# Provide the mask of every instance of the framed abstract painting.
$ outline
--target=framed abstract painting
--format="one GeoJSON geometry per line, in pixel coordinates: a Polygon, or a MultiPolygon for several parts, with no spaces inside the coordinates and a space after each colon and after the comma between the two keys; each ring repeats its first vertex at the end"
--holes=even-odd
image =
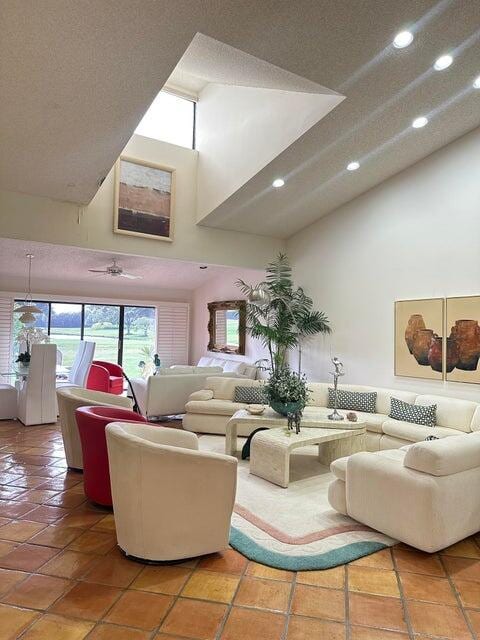
{"type": "Polygon", "coordinates": [[[395,319],[394,372],[396,376],[404,376],[440,380],[444,378],[443,357],[444,317],[444,298],[435,298],[433,299],[405,300],[395,302],[395,319]]]}
{"type": "Polygon", "coordinates": [[[480,384],[480,368],[479,364],[480,352],[480,296],[448,297],[446,303],[446,327],[448,335],[446,349],[446,377],[448,381],[480,384]]]}
{"type": "Polygon", "coordinates": [[[171,168],[142,161],[122,156],[117,162],[115,168],[114,228],[114,232],[123,234],[140,236],[159,240],[172,241],[173,237],[173,224],[174,204],[175,170],[171,168]]]}

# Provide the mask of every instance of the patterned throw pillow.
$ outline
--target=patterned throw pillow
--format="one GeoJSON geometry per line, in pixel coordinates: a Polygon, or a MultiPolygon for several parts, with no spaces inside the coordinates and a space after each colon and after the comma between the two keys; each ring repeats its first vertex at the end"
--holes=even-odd
{"type": "Polygon", "coordinates": [[[398,420],[413,423],[425,426],[434,427],[436,423],[436,411],[437,405],[423,406],[410,404],[393,397],[391,399],[391,408],[389,417],[398,420]]]}
{"type": "MultiPolygon", "coordinates": [[[[376,413],[376,404],[377,392],[357,392],[342,390],[338,389],[337,392],[337,409],[345,409],[370,413],[376,413]]],[[[328,408],[334,408],[334,388],[328,388],[328,408]]]]}
{"type": "Polygon", "coordinates": [[[236,386],[234,396],[234,402],[250,404],[268,404],[268,402],[262,387],[248,386],[236,386]]]}

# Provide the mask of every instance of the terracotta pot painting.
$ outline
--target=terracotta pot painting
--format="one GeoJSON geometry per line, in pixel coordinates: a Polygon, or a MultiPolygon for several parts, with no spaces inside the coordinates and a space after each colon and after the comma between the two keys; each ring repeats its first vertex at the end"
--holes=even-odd
{"type": "Polygon", "coordinates": [[[444,301],[441,297],[435,299],[428,299],[397,301],[395,305],[395,375],[443,380],[444,301]]]}
{"type": "Polygon", "coordinates": [[[448,367],[448,347],[447,351],[447,374],[446,379],[450,381],[475,383],[480,385],[480,369],[479,365],[480,353],[480,296],[466,296],[466,297],[447,298],[446,311],[446,326],[449,336],[448,340],[455,345],[456,351],[451,358],[456,361],[453,367],[448,367]]]}

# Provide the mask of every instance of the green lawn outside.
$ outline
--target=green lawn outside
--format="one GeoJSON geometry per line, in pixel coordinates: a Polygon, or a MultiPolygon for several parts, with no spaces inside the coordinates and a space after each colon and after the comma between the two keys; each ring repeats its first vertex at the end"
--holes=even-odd
{"type": "MultiPolygon", "coordinates": [[[[133,332],[129,335],[124,334],[123,353],[123,367],[128,376],[138,376],[140,371],[137,365],[140,360],[144,360],[145,356],[142,352],[142,348],[146,346],[152,350],[154,346],[153,332],[146,337],[140,333],[133,332]]],[[[85,327],[84,340],[93,340],[96,344],[94,359],[117,362],[118,344],[118,328],[94,329],[85,327]]],[[[63,364],[70,367],[73,362],[80,338],[80,332],[78,328],[53,328],[49,340],[56,345],[63,355],[63,364]]]]}

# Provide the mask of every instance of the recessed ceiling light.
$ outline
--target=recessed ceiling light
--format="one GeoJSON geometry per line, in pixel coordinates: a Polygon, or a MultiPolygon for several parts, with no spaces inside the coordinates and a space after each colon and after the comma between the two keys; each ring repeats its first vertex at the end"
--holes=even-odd
{"type": "Polygon", "coordinates": [[[437,70],[443,70],[447,68],[451,65],[453,61],[453,57],[452,56],[447,54],[448,55],[443,55],[436,60],[434,64],[434,69],[437,70]]]}
{"type": "Polygon", "coordinates": [[[357,170],[360,166],[360,163],[357,161],[352,161],[354,162],[350,162],[347,166],[347,170],[349,171],[353,171],[357,170]]]}
{"type": "Polygon", "coordinates": [[[406,47],[410,45],[414,38],[413,34],[409,31],[402,31],[396,35],[393,41],[393,46],[400,49],[406,47]]]}
{"type": "Polygon", "coordinates": [[[473,85],[473,87],[476,89],[480,89],[480,76],[479,76],[474,80],[473,85]]]}
{"type": "Polygon", "coordinates": [[[422,116],[413,120],[412,125],[413,128],[421,128],[427,125],[428,123],[428,118],[422,116]]]}
{"type": "Polygon", "coordinates": [[[272,186],[275,188],[279,188],[283,186],[284,186],[285,182],[282,178],[278,178],[273,181],[272,186]]]}

